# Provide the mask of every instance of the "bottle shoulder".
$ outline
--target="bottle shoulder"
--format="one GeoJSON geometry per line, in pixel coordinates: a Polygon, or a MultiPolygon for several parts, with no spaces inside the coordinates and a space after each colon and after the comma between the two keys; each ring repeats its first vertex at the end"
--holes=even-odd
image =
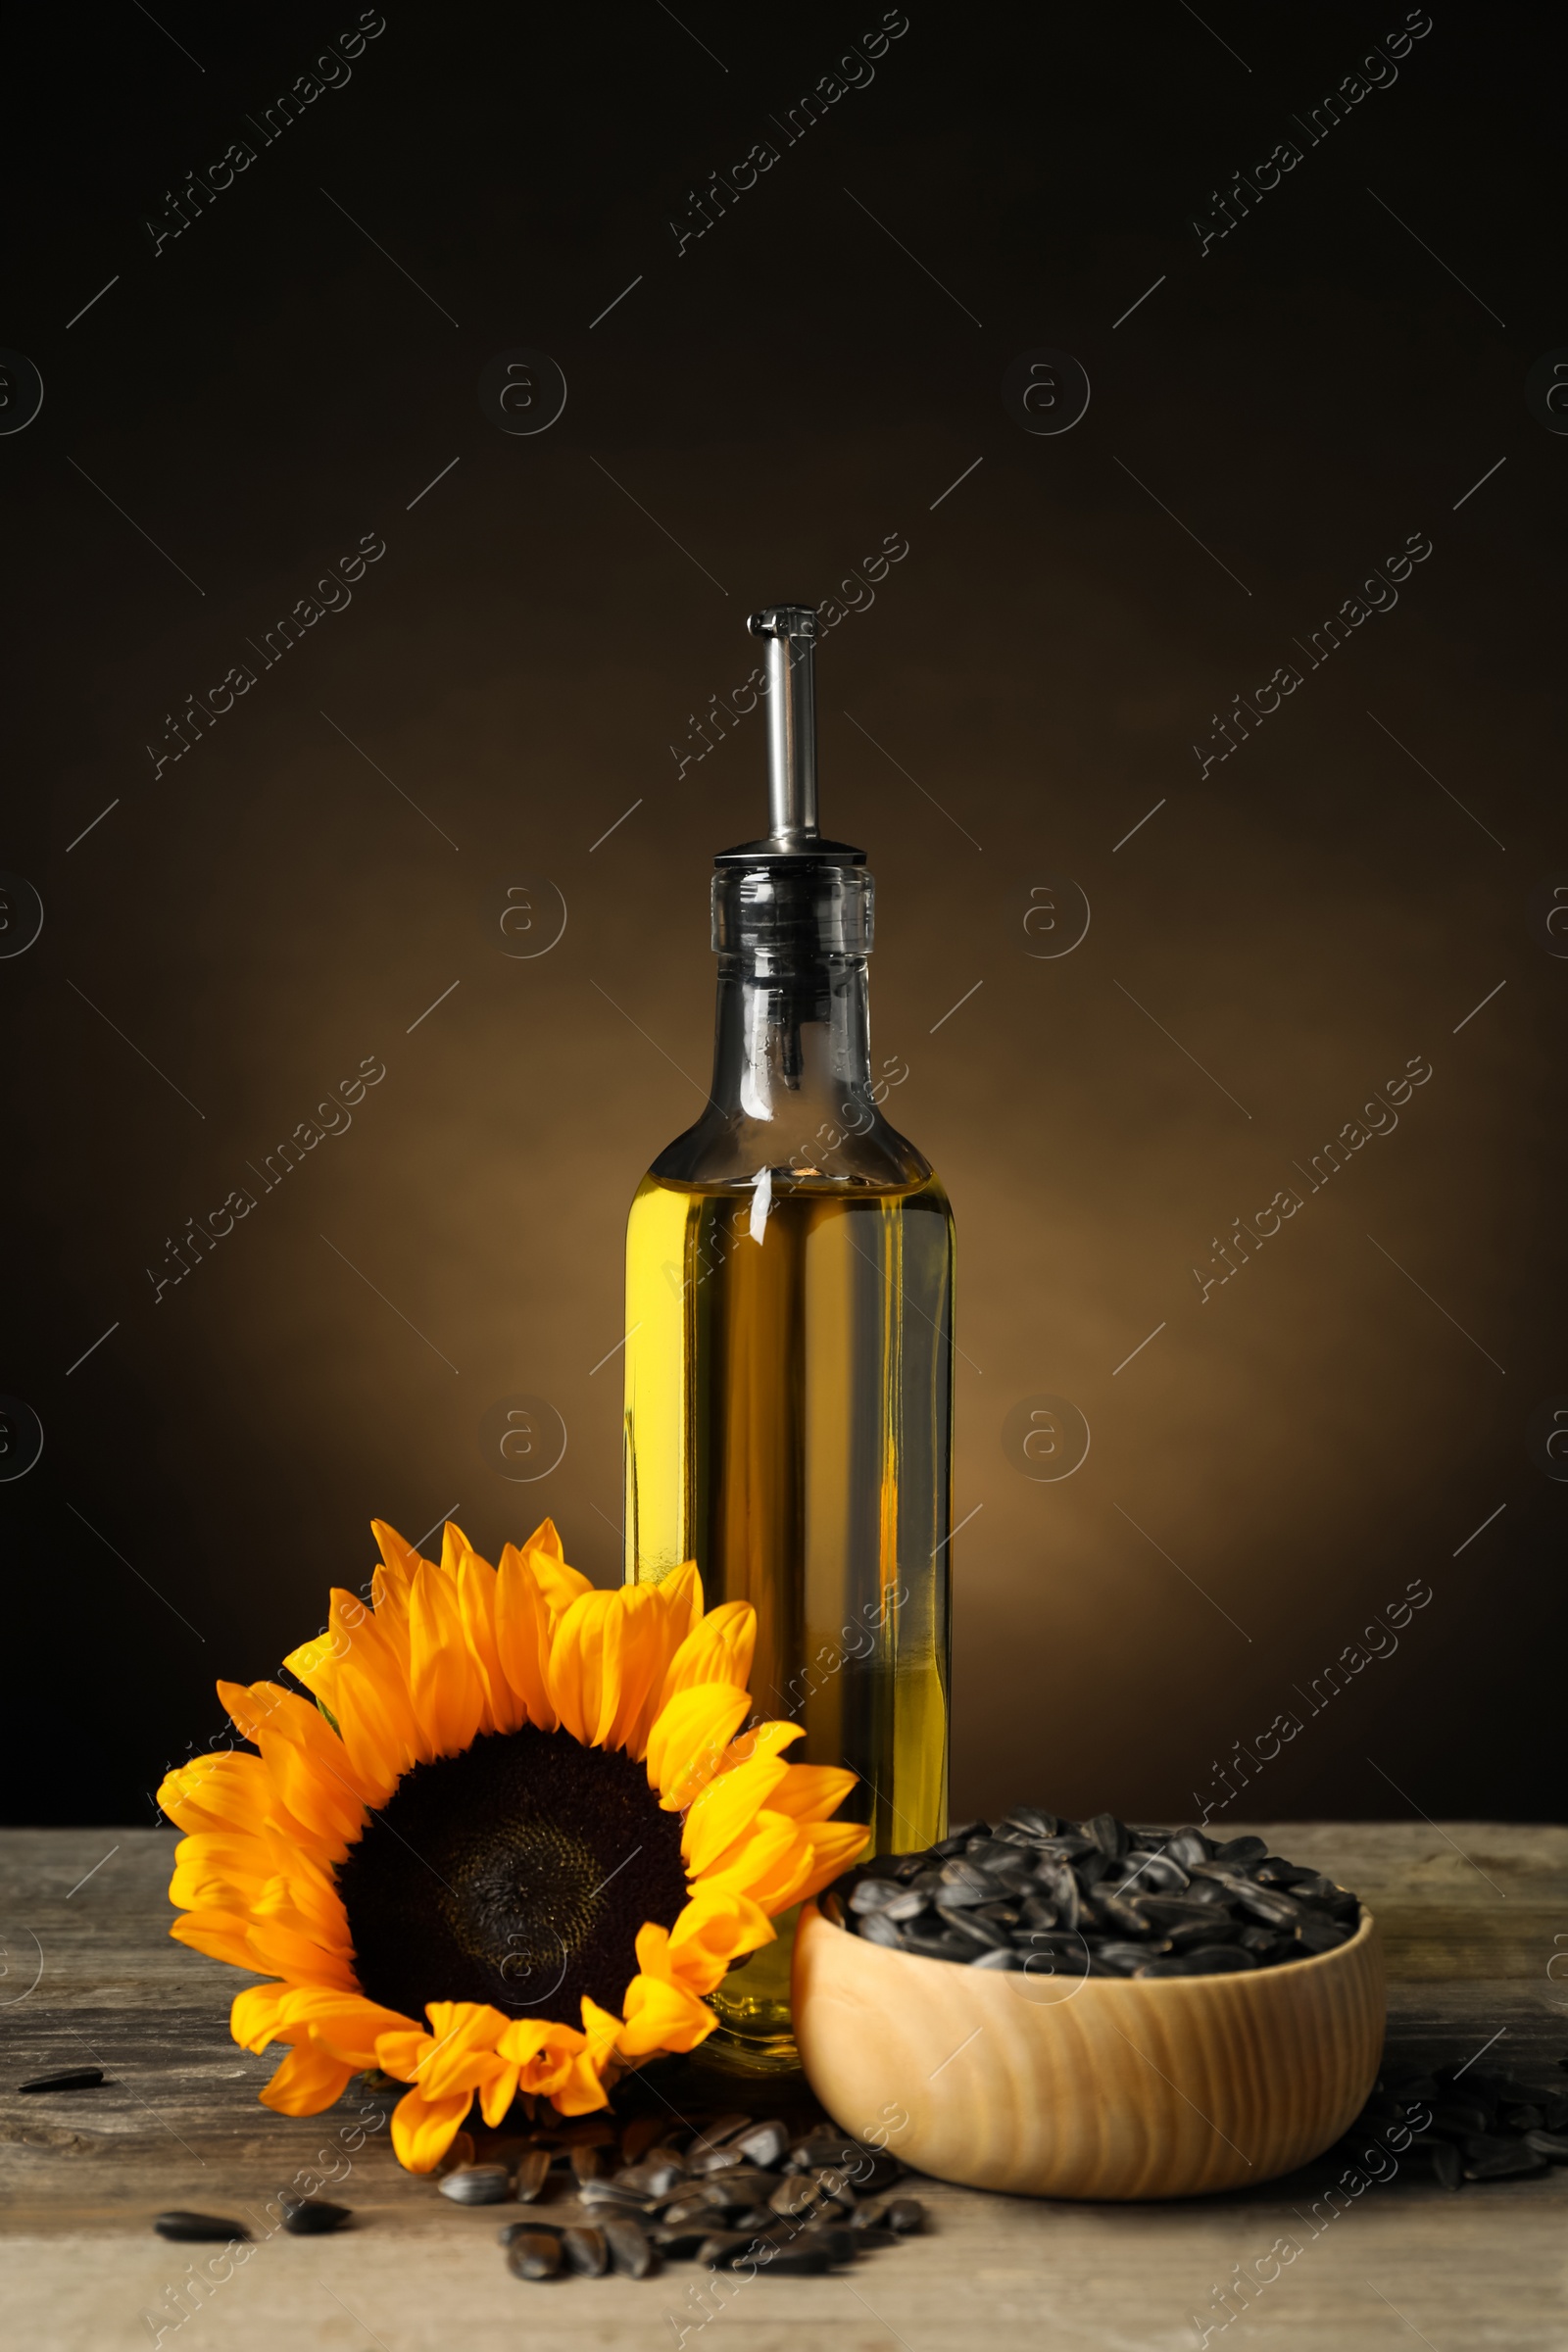
{"type": "Polygon", "coordinates": [[[932,1188],[947,1200],[926,1155],[868,1103],[848,1105],[854,1116],[818,1120],[814,1130],[784,1148],[778,1122],[722,1112],[713,1106],[656,1157],[649,1172],[649,1181],[705,1191],[749,1191],[766,1171],[774,1189],[824,1193],[911,1192],[932,1188]]]}
{"type": "Polygon", "coordinates": [[[925,1174],[901,1180],[830,1180],[769,1168],[744,1180],[708,1176],[692,1178],[662,1172],[658,1162],[638,1182],[629,1212],[634,1225],[648,1215],[702,1213],[708,1203],[721,1209],[725,1201],[738,1204],[741,1214],[765,1183],[766,1196],[775,1210],[787,1201],[870,1210],[895,1208],[941,1218],[952,1237],[955,1223],[950,1200],[938,1174],[927,1166],[925,1174]]]}

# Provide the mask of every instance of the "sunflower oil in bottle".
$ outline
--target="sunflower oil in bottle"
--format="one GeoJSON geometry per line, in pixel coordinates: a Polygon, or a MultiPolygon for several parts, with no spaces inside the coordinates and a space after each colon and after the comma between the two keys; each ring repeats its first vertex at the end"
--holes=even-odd
{"type": "MultiPolygon", "coordinates": [[[[931,1166],[881,1113],[896,1061],[872,1073],[865,970],[872,933],[872,885],[862,854],[817,833],[812,660],[817,616],[806,607],[773,607],[749,624],[769,646],[770,833],[717,858],[712,887],[713,944],[719,959],[713,1087],[704,1115],[661,1154],[638,1188],[628,1220],[625,1378],[625,1572],[628,1581],[656,1581],[689,1556],[698,1559],[708,1604],[741,1598],[755,1605],[759,1637],[751,1683],[757,1712],[803,1725],[789,1760],[846,1766],[858,1777],[840,1815],[871,1825],[873,1852],[916,1848],[945,1835],[947,1809],[953,1257],[952,1211],[931,1166]]],[[[713,2057],[754,2070],[795,2063],[788,2003],[793,1914],[783,1917],[778,1940],[735,1967],[711,1997],[722,2022],[707,2047],[713,2057]]]]}

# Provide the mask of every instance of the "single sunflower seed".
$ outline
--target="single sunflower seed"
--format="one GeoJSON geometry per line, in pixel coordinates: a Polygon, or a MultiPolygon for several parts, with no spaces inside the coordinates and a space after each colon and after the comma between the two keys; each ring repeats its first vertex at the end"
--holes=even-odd
{"type": "Polygon", "coordinates": [[[329,2201],[307,2197],[284,2196],[279,2199],[284,2230],[291,2234],[310,2235],[330,2233],[344,2227],[352,2218],[351,2209],[329,2201]]]}
{"type": "Polygon", "coordinates": [[[209,2214],[177,2209],[161,2213],[154,2218],[153,2229],[164,2238],[178,2242],[223,2242],[248,2240],[250,2234],[244,2224],[209,2214]]]}
{"type": "Polygon", "coordinates": [[[602,2277],[609,2269],[610,2257],[606,2231],[597,2226],[573,2225],[564,2230],[560,2241],[562,2257],[566,2268],[583,2276],[602,2277]]]}
{"type": "Polygon", "coordinates": [[[473,2164],[460,2168],[444,2176],[438,2183],[440,2193],[455,2202],[472,2205],[493,2204],[510,2200],[513,2194],[512,2179],[505,2166],[473,2164]]]}
{"type": "Polygon", "coordinates": [[[637,2278],[647,2277],[656,2266],[656,2253],[645,2230],[630,2217],[616,2216],[603,2220],[601,2228],[613,2270],[618,2274],[637,2278]]]}
{"type": "Polygon", "coordinates": [[[74,2091],[103,2086],[106,2078],[101,2068],[79,2068],[65,2071],[26,2082],[18,2086],[23,2094],[42,2094],[74,2091]]]}
{"type": "Polygon", "coordinates": [[[563,2254],[562,2237],[533,2227],[526,2227],[507,2246],[507,2264],[514,2275],[526,2280],[542,2280],[556,2277],[562,2268],[563,2254]]]}

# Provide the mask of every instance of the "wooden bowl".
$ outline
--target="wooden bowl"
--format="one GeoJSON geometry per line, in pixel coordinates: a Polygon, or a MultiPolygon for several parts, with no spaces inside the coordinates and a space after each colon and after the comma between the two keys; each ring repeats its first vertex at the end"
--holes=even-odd
{"type": "Polygon", "coordinates": [[[900,1952],[844,1931],[809,1903],[802,1912],[793,1958],[793,2030],[812,2091],[844,2132],[884,2145],[913,2169],[967,2185],[1058,2198],[1127,2200],[1173,2198],[1266,2181],[1316,2156],[1350,2126],[1371,2088],[1381,2060],[1385,2015],[1383,1959],[1374,1918],[1363,1905],[1355,1936],[1332,1952],[1272,1968],[1197,1978],[1062,1980],[973,1968],[900,1952]]]}

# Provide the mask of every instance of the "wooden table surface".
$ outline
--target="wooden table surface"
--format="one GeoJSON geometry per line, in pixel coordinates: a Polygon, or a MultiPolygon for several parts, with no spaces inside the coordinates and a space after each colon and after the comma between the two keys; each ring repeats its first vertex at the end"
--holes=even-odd
{"type": "MultiPolygon", "coordinates": [[[[1075,2206],[916,2183],[931,2216],[929,2232],[828,2278],[744,2280],[706,2326],[689,2293],[707,2276],[684,2264],[647,2280],[514,2281],[494,2243],[503,2209],[463,2210],[398,2170],[383,2130],[358,2142],[347,2108],[311,2121],[276,2118],[255,2102],[270,2065],[236,2048],[225,2026],[237,1975],[168,1940],[171,1832],[113,1830],[0,1832],[0,2333],[28,2352],[119,2352],[161,2342],[181,2352],[635,2352],[684,2344],[686,2352],[1195,2352],[1215,2286],[1291,2232],[1304,2251],[1211,2345],[1276,2347],[1282,2352],[1564,2352],[1568,2171],[1444,2191],[1401,2170],[1309,2238],[1303,2216],[1329,2176],[1313,2169],[1251,2191],[1159,2207],[1075,2206]],[[257,2210],[328,2147],[348,2169],[328,2192],[355,2208],[358,2227],[332,2239],[270,2237],[177,2328],[166,2293],[218,2249],[166,2244],[149,2228],[159,2209],[257,2210]],[[95,2063],[113,2080],[93,2092],[20,2096],[17,2083],[66,2065],[95,2063]]],[[[1390,2043],[1396,2052],[1463,2063],[1491,2042],[1487,2063],[1539,2079],[1568,2052],[1568,1984],[1547,1974],[1554,1952],[1568,1953],[1568,1829],[1501,1825],[1256,1825],[1278,1849],[1357,1888],[1379,1916],[1390,1956],[1390,2043]]]]}

